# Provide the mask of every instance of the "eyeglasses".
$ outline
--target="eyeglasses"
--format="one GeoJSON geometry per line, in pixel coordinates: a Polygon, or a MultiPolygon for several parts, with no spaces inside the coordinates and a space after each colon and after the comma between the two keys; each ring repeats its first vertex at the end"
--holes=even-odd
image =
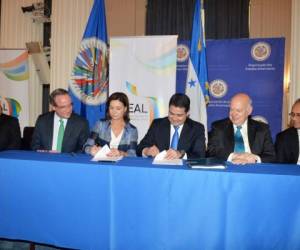
{"type": "Polygon", "coordinates": [[[55,108],[60,109],[64,109],[69,108],[73,106],[73,103],[68,104],[63,106],[59,106],[55,105],[55,108]]]}
{"type": "Polygon", "coordinates": [[[299,118],[300,118],[300,113],[296,113],[293,112],[289,113],[289,116],[293,118],[296,118],[294,117],[299,118]]]}

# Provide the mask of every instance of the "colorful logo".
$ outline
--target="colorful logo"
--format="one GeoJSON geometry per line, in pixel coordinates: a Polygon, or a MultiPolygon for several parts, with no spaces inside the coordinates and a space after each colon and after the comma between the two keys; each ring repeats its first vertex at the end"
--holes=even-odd
{"type": "Polygon", "coordinates": [[[189,49],[186,45],[182,44],[179,44],[177,47],[177,61],[180,62],[185,62],[189,57],[189,49]]]}
{"type": "Polygon", "coordinates": [[[271,53],[271,48],[269,44],[265,42],[257,42],[252,46],[251,51],[252,58],[257,61],[263,61],[269,58],[269,57],[271,53]]]}
{"type": "Polygon", "coordinates": [[[209,92],[213,97],[217,98],[221,98],[225,96],[228,90],[227,84],[224,80],[218,79],[211,81],[209,88],[209,92]]]}
{"type": "Polygon", "coordinates": [[[19,115],[22,109],[20,103],[16,100],[12,98],[2,97],[0,95],[0,101],[3,111],[4,114],[10,115],[15,117],[19,117],[19,115]]]}
{"type": "Polygon", "coordinates": [[[80,50],[78,55],[75,61],[72,73],[70,84],[70,88],[74,95],[78,98],[84,103],[90,105],[97,105],[101,104],[105,102],[107,98],[108,86],[108,51],[106,43],[99,39],[93,37],[82,40],[80,50]]]}
{"type": "Polygon", "coordinates": [[[22,53],[22,54],[15,58],[11,60],[6,62],[0,63],[0,69],[8,79],[15,81],[20,81],[27,80],[29,79],[28,60],[28,52],[26,51],[22,53]]]}
{"type": "MultiPolygon", "coordinates": [[[[162,100],[158,99],[160,98],[145,96],[140,96],[146,98],[149,103],[150,111],[149,109],[150,122],[152,122],[152,120],[157,118],[162,117],[162,116],[164,112],[164,108],[162,100]]],[[[139,96],[138,91],[136,85],[133,84],[126,81],[126,87],[127,89],[132,95],[139,96]]]]}

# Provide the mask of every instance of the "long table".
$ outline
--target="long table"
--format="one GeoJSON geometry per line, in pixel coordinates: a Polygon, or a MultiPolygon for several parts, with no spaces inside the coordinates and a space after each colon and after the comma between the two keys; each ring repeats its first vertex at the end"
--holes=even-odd
{"type": "Polygon", "coordinates": [[[159,166],[151,164],[151,159],[137,158],[126,158],[116,163],[96,163],[90,161],[91,157],[86,155],[41,153],[20,151],[6,151],[0,153],[0,238],[25,240],[76,249],[224,249],[300,249],[300,166],[295,165],[263,164],[240,166],[229,165],[226,170],[193,170],[185,166],[159,166]]]}

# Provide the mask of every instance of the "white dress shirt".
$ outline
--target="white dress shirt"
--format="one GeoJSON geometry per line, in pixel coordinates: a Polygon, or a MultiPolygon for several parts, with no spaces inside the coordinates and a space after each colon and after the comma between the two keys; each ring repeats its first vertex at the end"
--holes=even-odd
{"type": "Polygon", "coordinates": [[[120,143],[124,130],[124,128],[118,136],[114,136],[116,135],[114,134],[112,128],[111,130],[111,135],[110,148],[113,148],[118,149],[118,147],[120,143]]]}

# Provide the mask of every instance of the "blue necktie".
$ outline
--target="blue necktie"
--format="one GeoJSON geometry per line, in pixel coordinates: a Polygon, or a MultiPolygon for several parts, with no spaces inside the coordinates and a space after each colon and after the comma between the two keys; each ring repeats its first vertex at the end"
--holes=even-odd
{"type": "Polygon", "coordinates": [[[242,153],[246,151],[245,150],[243,138],[241,132],[241,128],[242,128],[241,126],[237,126],[237,129],[234,136],[234,140],[235,144],[234,148],[234,152],[238,153],[242,153]]]}
{"type": "Polygon", "coordinates": [[[171,148],[175,150],[177,150],[178,143],[179,139],[179,135],[178,132],[179,126],[174,126],[175,132],[174,130],[173,136],[171,142],[171,148]]]}

